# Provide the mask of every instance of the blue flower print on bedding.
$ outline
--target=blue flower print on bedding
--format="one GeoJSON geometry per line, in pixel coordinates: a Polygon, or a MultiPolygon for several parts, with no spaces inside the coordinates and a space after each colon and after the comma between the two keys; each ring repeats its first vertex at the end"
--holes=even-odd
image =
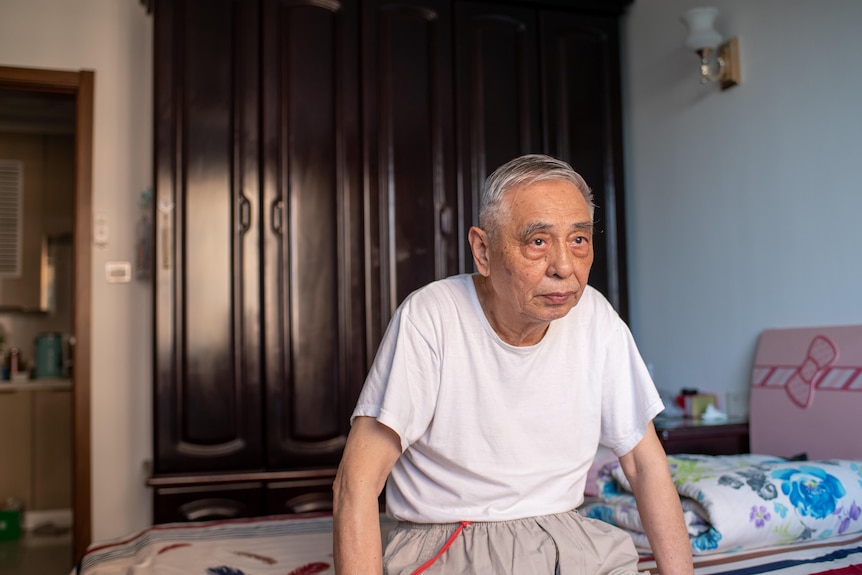
{"type": "Polygon", "coordinates": [[[232,567],[226,566],[221,566],[217,567],[213,567],[207,568],[207,575],[244,575],[243,571],[232,567]]]}
{"type": "Polygon", "coordinates": [[[781,491],[789,497],[792,504],[802,516],[809,516],[816,519],[822,519],[835,512],[838,500],[845,495],[846,491],[839,480],[818,467],[808,466],[800,466],[799,469],[789,468],[772,471],[772,477],[781,480],[781,491]]]}
{"type": "Polygon", "coordinates": [[[850,465],[850,469],[856,473],[859,478],[858,482],[860,487],[862,487],[862,465],[854,463],[850,465]]]}
{"type": "Polygon", "coordinates": [[[783,504],[777,501],[774,505],[774,512],[782,519],[786,518],[788,510],[788,507],[783,504]]]}
{"type": "Polygon", "coordinates": [[[598,479],[600,496],[604,499],[610,500],[619,497],[625,497],[631,495],[629,491],[623,488],[619,483],[615,481],[613,474],[620,466],[619,461],[615,461],[606,464],[598,471],[598,479]]]}
{"type": "Polygon", "coordinates": [[[700,552],[705,552],[717,549],[722,538],[722,536],[720,532],[713,528],[709,528],[707,531],[690,540],[693,548],[700,552]]]}
{"type": "Polygon", "coordinates": [[[614,510],[612,507],[604,505],[597,505],[589,508],[586,513],[585,517],[598,520],[615,525],[614,516],[614,510]]]}
{"type": "MultiPolygon", "coordinates": [[[[741,548],[751,549],[796,542],[826,539],[862,532],[862,461],[835,460],[791,461],[765,455],[712,456],[692,454],[668,456],[669,468],[682,505],[693,553],[706,554],[741,548]]],[[[639,549],[649,549],[630,485],[617,462],[601,468],[597,485],[598,498],[582,506],[581,513],[585,516],[611,523],[629,532],[639,549]]]]}

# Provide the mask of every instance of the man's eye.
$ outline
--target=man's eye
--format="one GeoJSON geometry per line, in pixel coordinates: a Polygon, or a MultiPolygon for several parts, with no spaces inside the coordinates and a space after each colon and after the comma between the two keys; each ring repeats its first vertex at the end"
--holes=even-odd
{"type": "Polygon", "coordinates": [[[532,245],[536,247],[541,247],[545,245],[545,241],[540,238],[536,238],[531,241],[532,245]]]}

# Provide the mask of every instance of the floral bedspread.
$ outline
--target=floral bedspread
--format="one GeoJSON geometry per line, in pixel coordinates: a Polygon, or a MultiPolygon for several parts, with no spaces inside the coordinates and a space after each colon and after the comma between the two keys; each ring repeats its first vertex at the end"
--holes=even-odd
{"type": "MultiPolygon", "coordinates": [[[[671,473],[681,499],[694,555],[757,548],[841,536],[862,531],[862,461],[833,460],[813,461],[793,461],[762,455],[711,456],[704,455],[668,455],[671,473]]],[[[643,550],[649,549],[631,489],[617,461],[606,465],[600,470],[597,481],[598,497],[587,501],[579,510],[583,515],[611,523],[630,532],[637,546],[643,550]]]]}

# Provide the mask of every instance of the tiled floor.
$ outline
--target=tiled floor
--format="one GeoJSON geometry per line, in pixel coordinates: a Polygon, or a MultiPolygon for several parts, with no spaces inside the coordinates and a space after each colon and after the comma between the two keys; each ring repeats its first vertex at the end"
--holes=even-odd
{"type": "Polygon", "coordinates": [[[24,533],[21,538],[15,541],[0,541],[0,574],[7,575],[69,575],[73,569],[72,550],[72,535],[67,529],[64,533],[57,535],[36,535],[29,533],[24,533]]]}

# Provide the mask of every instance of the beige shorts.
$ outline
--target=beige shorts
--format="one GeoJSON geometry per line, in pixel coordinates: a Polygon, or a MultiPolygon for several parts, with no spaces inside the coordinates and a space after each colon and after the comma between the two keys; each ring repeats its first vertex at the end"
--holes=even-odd
{"type": "Polygon", "coordinates": [[[630,536],[622,530],[607,523],[583,517],[575,511],[565,513],[498,522],[476,522],[468,524],[422,524],[399,522],[390,533],[384,555],[384,575],[438,574],[462,575],[637,575],[638,556],[630,536]]]}

